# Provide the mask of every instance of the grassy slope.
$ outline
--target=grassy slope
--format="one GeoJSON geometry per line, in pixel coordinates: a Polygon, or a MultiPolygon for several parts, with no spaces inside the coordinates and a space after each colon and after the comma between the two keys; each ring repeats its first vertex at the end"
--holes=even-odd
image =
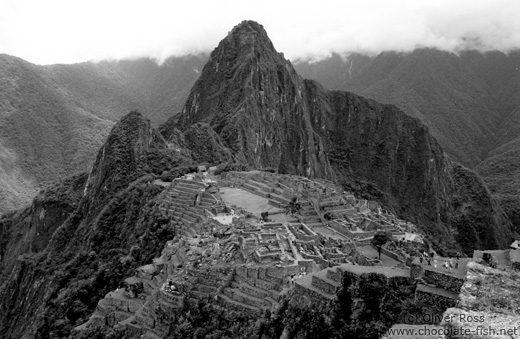
{"type": "Polygon", "coordinates": [[[28,203],[40,189],[74,173],[89,170],[94,160],[95,153],[107,136],[110,129],[120,117],[134,109],[141,110],[156,126],[180,110],[205,61],[206,56],[192,56],[169,59],[160,66],[151,60],[144,59],[129,61],[90,63],[67,65],[37,66],[11,56],[0,54],[0,213],[18,208],[28,203]]]}
{"type": "Polygon", "coordinates": [[[33,196],[39,188],[72,173],[87,170],[95,154],[113,123],[102,119],[91,113],[78,108],[62,94],[57,86],[48,80],[44,71],[19,59],[2,56],[0,71],[0,144],[1,154],[7,155],[0,164],[0,171],[12,175],[2,176],[0,192],[4,192],[7,202],[13,196],[20,200],[33,196]]]}

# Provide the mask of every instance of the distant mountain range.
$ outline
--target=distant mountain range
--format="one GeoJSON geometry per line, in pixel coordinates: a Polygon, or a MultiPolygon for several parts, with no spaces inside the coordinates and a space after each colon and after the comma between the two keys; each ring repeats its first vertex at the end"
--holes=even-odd
{"type": "MultiPolygon", "coordinates": [[[[95,153],[115,121],[130,110],[139,109],[156,126],[180,111],[208,56],[204,55],[171,58],[161,65],[147,59],[65,65],[37,66],[11,56],[1,55],[0,72],[0,196],[0,213],[20,207],[28,203],[40,189],[71,174],[88,169],[93,162],[95,153]]],[[[513,155],[520,144],[520,51],[508,55],[498,52],[485,53],[465,52],[459,55],[432,49],[421,49],[410,53],[385,52],[373,57],[357,54],[346,57],[334,54],[329,58],[317,62],[297,61],[294,66],[301,77],[318,80],[326,89],[351,91],[384,103],[393,103],[409,115],[419,118],[430,130],[450,157],[482,175],[493,193],[515,224],[520,225],[520,187],[516,188],[520,177],[513,155]]]]}
{"type": "MultiPolygon", "coordinates": [[[[198,164],[219,165],[219,170],[254,169],[329,179],[363,199],[377,200],[385,209],[417,224],[431,248],[448,256],[454,250],[471,254],[476,249],[506,248],[512,241],[516,231],[502,209],[491,196],[482,179],[473,171],[452,161],[425,125],[393,105],[385,104],[346,91],[329,91],[316,81],[303,79],[288,60],[277,52],[262,26],[251,20],[238,25],[222,40],[198,75],[192,67],[187,71],[194,84],[181,108],[177,109],[171,96],[180,98],[185,93],[181,85],[174,91],[158,80],[161,67],[147,61],[39,67],[6,56],[10,67],[2,81],[6,93],[2,100],[2,124],[9,133],[5,145],[30,162],[26,170],[53,172],[62,169],[56,176],[64,175],[76,165],[86,167],[89,155],[83,143],[92,139],[91,148],[122,110],[134,105],[156,113],[154,121],[161,121],[161,114],[169,118],[156,129],[145,116],[135,111],[126,114],[112,128],[88,171],[67,179],[40,193],[29,207],[0,216],[0,338],[68,338],[74,327],[84,323],[104,295],[118,287],[123,279],[134,274],[137,267],[148,264],[185,224],[184,218],[164,214],[158,202],[164,187],[152,184],[156,178],[166,175],[174,178],[194,170],[198,164]],[[106,74],[85,80],[90,74],[106,74]],[[56,167],[46,168],[44,162],[56,167]]],[[[101,328],[98,337],[111,336],[101,328]]],[[[282,330],[273,329],[276,338],[280,338],[282,330]]],[[[180,60],[188,64],[192,57],[180,60]]]]}
{"type": "Polygon", "coordinates": [[[498,52],[482,54],[477,52],[465,52],[459,55],[432,49],[418,49],[411,53],[403,54],[392,52],[385,52],[371,58],[363,55],[354,54],[344,58],[338,55],[333,55],[329,58],[315,63],[303,62],[295,62],[295,69],[303,78],[315,79],[331,90],[348,90],[382,102],[395,104],[410,115],[418,118],[427,125],[452,159],[470,167],[474,167],[489,156],[494,154],[494,150],[520,136],[520,52],[515,52],[508,55],[498,52]]]}
{"type": "Polygon", "coordinates": [[[116,62],[86,63],[66,65],[38,66],[8,55],[0,55],[0,213],[18,208],[30,202],[39,190],[72,174],[89,169],[94,160],[95,154],[106,138],[114,123],[131,110],[138,109],[145,112],[153,124],[157,125],[180,110],[207,57],[203,56],[191,56],[167,59],[161,66],[149,59],[116,62]]]}

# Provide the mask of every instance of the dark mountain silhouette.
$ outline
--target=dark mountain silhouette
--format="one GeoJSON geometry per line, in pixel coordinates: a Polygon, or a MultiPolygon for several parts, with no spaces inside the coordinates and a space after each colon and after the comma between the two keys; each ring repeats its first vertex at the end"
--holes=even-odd
{"type": "Polygon", "coordinates": [[[277,53],[262,26],[252,21],[245,21],[233,29],[214,51],[193,88],[181,113],[171,118],[156,131],[151,122],[135,111],[124,116],[113,128],[98,153],[92,169],[46,190],[28,208],[7,214],[0,219],[0,250],[3,272],[0,282],[0,338],[67,338],[72,329],[86,321],[101,298],[142,265],[147,264],[158,255],[175,231],[170,219],[163,214],[154,200],[165,189],[160,185],[151,184],[154,179],[165,174],[175,177],[193,170],[200,163],[219,164],[223,167],[248,167],[332,179],[359,195],[379,201],[388,209],[420,225],[435,246],[457,248],[469,252],[476,248],[495,248],[507,246],[512,237],[511,224],[476,173],[450,161],[425,125],[392,105],[381,104],[352,93],[326,90],[316,82],[302,79],[282,54],[277,53]],[[6,255],[10,250],[22,256],[6,255]]]}
{"type": "Polygon", "coordinates": [[[92,165],[95,155],[114,123],[124,114],[134,109],[145,111],[154,124],[165,121],[170,111],[180,111],[185,100],[205,61],[206,56],[189,56],[181,58],[170,58],[161,65],[148,59],[66,65],[37,66],[11,56],[0,55],[0,160],[0,213],[20,207],[29,202],[40,189],[77,172],[86,171],[92,165]]]}

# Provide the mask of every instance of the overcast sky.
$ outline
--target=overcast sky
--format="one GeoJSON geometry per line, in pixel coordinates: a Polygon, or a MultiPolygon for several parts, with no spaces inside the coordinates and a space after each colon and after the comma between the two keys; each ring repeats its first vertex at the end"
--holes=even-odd
{"type": "Polygon", "coordinates": [[[263,24],[276,48],[290,58],[320,58],[334,51],[340,53],[356,52],[375,53],[385,50],[410,51],[417,47],[433,47],[453,51],[469,47],[483,50],[496,49],[504,51],[520,48],[520,0],[435,0],[421,1],[375,0],[311,1],[221,1],[185,0],[181,1],[151,0],[142,1],[80,0],[0,0],[0,53],[14,55],[38,64],[69,63],[91,60],[130,58],[145,56],[162,59],[168,56],[212,50],[233,26],[246,19],[255,20],[263,24]]]}

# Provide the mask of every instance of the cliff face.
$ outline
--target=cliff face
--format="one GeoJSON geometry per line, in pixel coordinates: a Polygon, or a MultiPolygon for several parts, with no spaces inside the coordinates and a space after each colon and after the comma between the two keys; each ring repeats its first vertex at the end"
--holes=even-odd
{"type": "Polygon", "coordinates": [[[114,289],[123,277],[131,275],[132,270],[150,260],[165,241],[173,237],[172,229],[154,206],[153,200],[162,190],[161,186],[149,184],[153,179],[153,174],[157,175],[174,164],[182,165],[183,161],[167,149],[163,139],[138,112],[132,112],[124,117],[114,128],[98,154],[96,162],[89,175],[82,175],[41,193],[30,209],[7,215],[0,222],[3,237],[0,248],[4,254],[2,264],[6,276],[0,288],[0,338],[54,338],[67,337],[73,327],[85,321],[99,299],[110,290],[114,289]],[[15,235],[23,231],[25,238],[21,239],[15,235]],[[23,254],[15,263],[14,255],[23,254]]]}
{"type": "MultiPolygon", "coordinates": [[[[392,105],[384,105],[348,92],[328,91],[315,82],[304,80],[296,74],[290,62],[275,50],[263,27],[255,22],[245,21],[233,29],[212,53],[191,93],[182,112],[161,126],[161,133],[172,141],[176,129],[187,131],[196,123],[208,124],[237,160],[257,168],[273,168],[282,173],[291,173],[335,180],[354,192],[379,201],[402,216],[424,226],[424,230],[441,243],[455,246],[458,220],[467,217],[475,222],[473,227],[491,234],[500,233],[496,242],[477,238],[476,246],[505,247],[512,238],[511,224],[496,203],[490,203],[491,198],[482,181],[473,179],[470,185],[484,195],[483,199],[472,196],[463,188],[470,182],[458,183],[464,176],[454,175],[454,166],[425,126],[418,120],[407,115],[392,105]],[[452,202],[454,196],[483,208],[459,209],[452,202]]],[[[468,170],[459,167],[457,173],[468,170]]]]}
{"type": "Polygon", "coordinates": [[[130,181],[135,180],[140,173],[140,167],[145,153],[150,150],[152,146],[156,148],[166,148],[166,144],[160,135],[151,126],[149,121],[143,118],[139,112],[133,111],[122,118],[120,122],[114,126],[107,139],[107,140],[98,153],[96,160],[89,175],[85,189],[85,194],[90,202],[95,200],[102,201],[122,188],[130,181]]]}
{"type": "Polygon", "coordinates": [[[310,176],[333,177],[322,139],[313,132],[312,123],[310,119],[308,103],[305,99],[305,86],[303,80],[296,74],[289,61],[285,60],[282,54],[276,52],[263,27],[255,22],[248,21],[236,26],[214,51],[191,92],[182,113],[171,121],[162,126],[161,131],[168,139],[174,125],[183,132],[196,122],[208,123],[222,139],[239,162],[245,162],[257,168],[274,168],[286,173],[301,173],[310,176]]]}
{"type": "Polygon", "coordinates": [[[2,276],[9,273],[15,264],[18,256],[27,253],[37,253],[45,249],[49,242],[55,230],[64,223],[67,218],[77,207],[82,196],[85,183],[88,175],[85,173],[69,178],[56,185],[41,192],[35,197],[31,206],[19,211],[6,215],[0,219],[0,267],[2,270],[0,276],[0,283],[3,281],[2,276]]]}
{"type": "Polygon", "coordinates": [[[506,54],[496,51],[487,52],[469,51],[456,54],[433,49],[418,49],[409,53],[384,52],[374,57],[352,54],[345,57],[335,54],[329,58],[313,63],[301,61],[295,63],[295,68],[300,75],[320,82],[328,89],[352,91],[383,103],[395,104],[407,114],[418,118],[426,125],[452,159],[474,170],[481,176],[517,230],[520,226],[520,207],[518,178],[519,126],[520,98],[517,94],[520,88],[520,75],[517,70],[520,63],[520,51],[512,51],[506,54]]]}

